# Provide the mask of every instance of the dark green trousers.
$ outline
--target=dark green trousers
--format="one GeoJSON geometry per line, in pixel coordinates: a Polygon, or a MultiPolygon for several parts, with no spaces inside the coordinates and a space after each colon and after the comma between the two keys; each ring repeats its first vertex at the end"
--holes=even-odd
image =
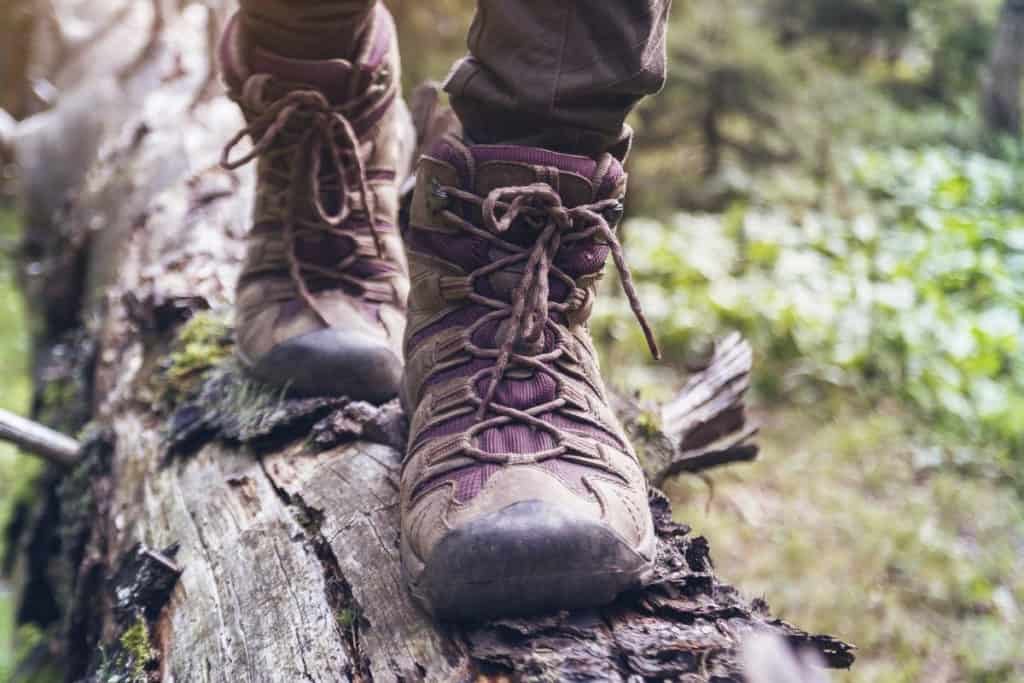
{"type": "MultiPolygon", "coordinates": [[[[665,78],[665,28],[671,0],[480,0],[468,37],[469,54],[456,64],[444,85],[471,142],[524,144],[592,156],[610,150],[623,157],[629,144],[624,119],[640,99],[661,89],[665,78]]],[[[337,53],[339,45],[356,45],[377,0],[240,0],[243,25],[260,46],[293,57],[312,59],[350,56],[337,53]]]]}

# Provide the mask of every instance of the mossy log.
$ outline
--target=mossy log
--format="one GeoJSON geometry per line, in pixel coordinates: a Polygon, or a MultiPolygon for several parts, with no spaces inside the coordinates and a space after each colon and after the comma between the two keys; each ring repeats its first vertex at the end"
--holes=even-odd
{"type": "MultiPolygon", "coordinates": [[[[396,404],[379,407],[337,399],[294,400],[248,381],[233,363],[228,317],[254,185],[249,170],[230,174],[217,166],[221,145],[242,123],[234,107],[210,86],[210,22],[223,20],[222,8],[168,11],[157,22],[149,3],[45,2],[90,27],[96,42],[80,44],[54,80],[60,91],[54,108],[18,124],[14,134],[27,227],[23,281],[39,325],[36,418],[66,431],[90,424],[80,437],[79,462],[68,472],[51,471],[38,482],[38,501],[20,510],[12,568],[21,592],[20,619],[47,632],[40,649],[62,663],[67,680],[284,681],[630,680],[744,681],[740,653],[744,637],[759,630],[777,634],[795,648],[810,648],[832,667],[849,666],[853,648],[832,637],[811,635],[771,616],[763,600],[748,600],[714,576],[707,542],[673,521],[667,500],[655,491],[650,499],[660,537],[659,572],[651,585],[601,609],[471,625],[433,623],[414,606],[403,587],[398,566],[398,481],[405,420],[396,404]]],[[[619,410],[644,451],[650,476],[658,481],[679,472],[755,456],[741,404],[750,367],[749,347],[733,337],[660,418],[624,399],[619,410]]]]}

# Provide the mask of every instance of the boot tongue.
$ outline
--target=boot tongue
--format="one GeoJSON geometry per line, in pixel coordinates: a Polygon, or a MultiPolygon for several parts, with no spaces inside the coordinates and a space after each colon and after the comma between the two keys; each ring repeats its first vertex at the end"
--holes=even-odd
{"type": "Polygon", "coordinates": [[[302,61],[281,57],[252,47],[248,55],[248,64],[254,73],[269,73],[284,82],[311,86],[322,93],[333,104],[343,103],[347,98],[352,78],[359,78],[361,74],[350,62],[340,59],[316,61],[302,61]]]}
{"type": "Polygon", "coordinates": [[[546,183],[559,192],[564,205],[570,208],[595,201],[599,188],[594,187],[599,164],[591,158],[559,153],[537,148],[507,145],[479,145],[468,148],[474,159],[476,169],[473,192],[486,197],[493,189],[530,185],[536,183],[546,183]]]}
{"type": "MultiPolygon", "coordinates": [[[[528,147],[501,145],[477,145],[469,148],[475,170],[473,191],[484,198],[494,189],[529,185],[542,182],[552,186],[560,195],[561,201],[567,208],[571,208],[621,194],[626,179],[620,160],[607,155],[601,163],[590,158],[528,147]]],[[[572,277],[596,273],[601,270],[608,255],[608,247],[589,241],[563,246],[556,258],[556,264],[572,277]]],[[[504,238],[517,243],[528,244],[533,238],[532,231],[514,227],[504,238]]],[[[553,294],[557,300],[562,300],[567,293],[561,282],[555,282],[553,294]]]]}

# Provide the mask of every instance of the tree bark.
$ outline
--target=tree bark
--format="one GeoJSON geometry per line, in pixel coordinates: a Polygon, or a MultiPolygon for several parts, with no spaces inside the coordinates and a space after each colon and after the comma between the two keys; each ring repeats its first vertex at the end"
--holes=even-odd
{"type": "Polygon", "coordinates": [[[989,131],[1017,136],[1021,133],[1021,79],[1024,74],[1024,2],[1020,0],[1006,0],[1001,11],[999,22],[987,72],[983,80],[983,113],[989,131]]]}
{"type": "MultiPolygon", "coordinates": [[[[49,631],[39,659],[59,657],[67,680],[265,681],[631,680],[743,681],[739,647],[747,634],[763,630],[818,653],[833,668],[851,665],[853,648],[831,637],[812,635],[771,616],[763,600],[749,601],[715,577],[705,541],[673,521],[667,500],[655,491],[650,498],[660,538],[658,575],[651,585],[601,609],[471,625],[433,623],[413,605],[403,585],[398,564],[398,482],[405,421],[397,405],[377,407],[340,398],[294,400],[249,382],[231,360],[230,306],[253,189],[252,172],[227,173],[217,165],[222,143],[243,124],[232,103],[210,92],[210,21],[223,19],[223,10],[166,12],[158,23],[145,3],[109,6],[107,2],[68,3],[98,36],[63,66],[57,107],[20,123],[14,134],[27,227],[24,284],[38,321],[36,417],[57,428],[81,432],[78,463],[68,473],[50,472],[38,483],[38,499],[17,514],[13,568],[21,595],[20,619],[49,631]]],[[[621,400],[626,427],[643,443],[648,473],[655,478],[756,456],[741,404],[751,363],[748,346],[732,337],[678,400],[661,413],[621,400]]]]}

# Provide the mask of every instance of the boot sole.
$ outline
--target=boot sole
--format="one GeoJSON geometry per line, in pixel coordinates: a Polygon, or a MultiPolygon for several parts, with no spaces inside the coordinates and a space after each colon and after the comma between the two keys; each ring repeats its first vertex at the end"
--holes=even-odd
{"type": "Polygon", "coordinates": [[[526,615],[608,605],[622,592],[642,586],[653,572],[653,560],[646,559],[610,529],[596,520],[574,518],[549,502],[527,501],[512,505],[450,532],[436,547],[417,581],[409,582],[413,593],[436,619],[462,621],[526,615]]]}

